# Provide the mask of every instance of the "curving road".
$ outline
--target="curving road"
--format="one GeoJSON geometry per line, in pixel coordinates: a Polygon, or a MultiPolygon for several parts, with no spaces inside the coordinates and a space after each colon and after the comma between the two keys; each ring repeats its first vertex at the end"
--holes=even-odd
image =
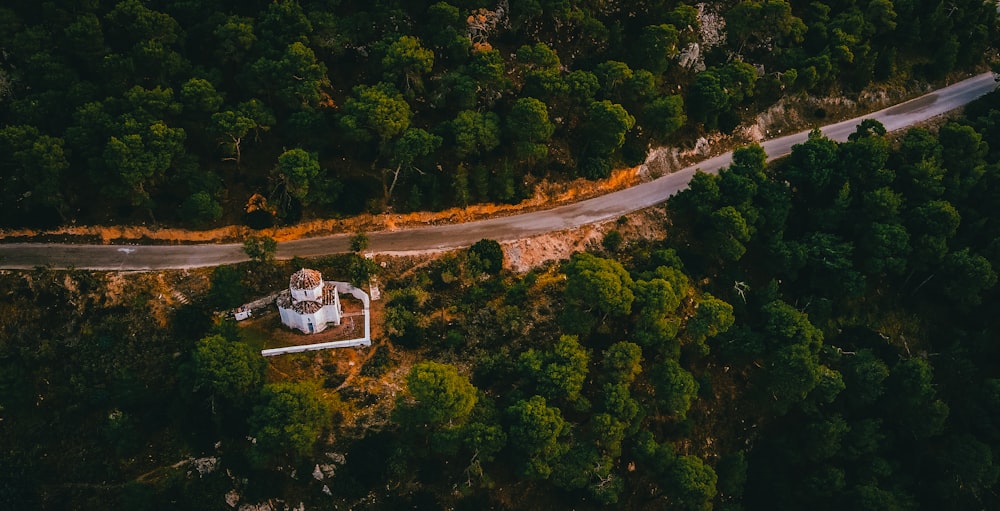
{"type": "MultiPolygon", "coordinates": [[[[696,170],[714,173],[731,163],[731,153],[726,153],[646,183],[591,199],[542,211],[466,223],[378,232],[369,234],[371,250],[378,252],[433,251],[467,246],[481,239],[512,240],[608,220],[660,203],[686,187],[696,170]]],[[[0,268],[29,269],[39,266],[101,270],[149,270],[203,267],[240,262],[247,259],[240,244],[164,246],[81,245],[38,243],[0,244],[0,268]]],[[[958,108],[993,90],[996,86],[993,74],[988,72],[878,112],[823,127],[822,131],[832,140],[845,141],[862,119],[875,118],[890,131],[902,129],[958,108]]],[[[349,251],[349,233],[279,243],[277,258],[310,257],[349,251]]],[[[808,130],[761,143],[771,160],[790,154],[792,146],[807,140],[808,130]]]]}

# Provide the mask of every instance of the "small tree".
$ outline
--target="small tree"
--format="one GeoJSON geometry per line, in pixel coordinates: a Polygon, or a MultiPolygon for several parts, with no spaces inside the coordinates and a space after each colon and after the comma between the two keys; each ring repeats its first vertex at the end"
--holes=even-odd
{"type": "Polygon", "coordinates": [[[239,404],[258,389],[263,382],[265,362],[261,356],[244,343],[230,341],[220,335],[213,335],[199,340],[193,355],[194,379],[194,390],[208,393],[211,407],[214,414],[217,401],[239,404]]]}
{"type": "Polygon", "coordinates": [[[369,238],[367,234],[363,232],[360,232],[351,237],[350,242],[350,250],[353,252],[358,253],[362,252],[369,247],[369,238]]]}
{"type": "Polygon", "coordinates": [[[569,427],[558,408],[548,406],[544,398],[536,395],[527,400],[520,400],[506,410],[509,422],[509,437],[511,442],[525,459],[520,471],[525,477],[533,479],[547,479],[552,473],[552,463],[567,451],[568,445],[559,438],[566,434],[569,427]]]}
{"type": "Polygon", "coordinates": [[[289,457],[294,459],[307,455],[312,449],[320,434],[330,419],[330,412],[314,386],[298,383],[277,383],[265,385],[261,393],[262,403],[254,408],[253,414],[250,418],[250,432],[256,439],[252,454],[256,461],[266,463],[276,457],[289,457]]]}
{"type": "Polygon", "coordinates": [[[407,385],[409,393],[415,400],[413,419],[436,426],[461,421],[469,415],[477,401],[476,388],[452,366],[431,361],[415,364],[407,377],[407,385]]]}
{"type": "Polygon", "coordinates": [[[471,270],[494,275],[499,274],[502,269],[504,256],[501,245],[497,241],[488,239],[482,239],[471,246],[469,250],[469,263],[471,270]]]}
{"type": "Polygon", "coordinates": [[[251,236],[246,239],[243,244],[244,251],[251,260],[258,263],[268,263],[274,260],[277,248],[277,241],[268,236],[251,236]]]}

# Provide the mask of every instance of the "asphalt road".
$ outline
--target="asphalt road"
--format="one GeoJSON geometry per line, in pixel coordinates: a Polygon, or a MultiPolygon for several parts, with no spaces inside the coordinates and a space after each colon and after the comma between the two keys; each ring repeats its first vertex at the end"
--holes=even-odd
{"type": "MultiPolygon", "coordinates": [[[[443,250],[470,245],[481,239],[512,240],[604,221],[660,203],[686,187],[696,170],[714,173],[731,163],[731,153],[726,153],[649,182],[591,199],[546,210],[473,222],[370,233],[370,250],[382,253],[443,250]]],[[[39,266],[101,270],[149,270],[203,267],[240,262],[247,259],[240,244],[219,244],[168,246],[81,245],[40,243],[0,243],[0,268],[29,269],[39,266]]],[[[821,129],[831,139],[844,142],[862,119],[877,118],[890,132],[905,128],[960,107],[993,90],[996,86],[992,73],[985,73],[898,105],[867,115],[827,126],[821,129]]],[[[349,249],[349,233],[279,243],[277,258],[310,257],[345,252],[349,249]]],[[[762,144],[770,160],[790,154],[792,146],[806,141],[808,130],[767,141],[762,144]]]]}

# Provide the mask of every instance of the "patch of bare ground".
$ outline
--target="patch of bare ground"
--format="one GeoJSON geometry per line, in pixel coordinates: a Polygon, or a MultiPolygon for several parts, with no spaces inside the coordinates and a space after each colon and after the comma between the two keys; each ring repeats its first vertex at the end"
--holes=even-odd
{"type": "Polygon", "coordinates": [[[633,213],[614,221],[580,227],[576,229],[553,232],[502,244],[505,256],[505,264],[514,272],[524,272],[542,265],[548,261],[559,261],[568,258],[575,252],[598,249],[605,235],[614,229],[621,233],[625,244],[640,239],[662,239],[665,234],[666,215],[663,207],[651,207],[633,213]]]}

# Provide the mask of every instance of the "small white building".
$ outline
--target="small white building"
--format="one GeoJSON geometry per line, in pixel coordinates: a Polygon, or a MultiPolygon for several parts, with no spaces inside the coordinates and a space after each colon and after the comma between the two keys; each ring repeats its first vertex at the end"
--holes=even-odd
{"type": "Polygon", "coordinates": [[[334,282],[324,281],[320,272],[310,269],[301,269],[291,276],[288,290],[284,291],[277,297],[275,302],[278,308],[282,323],[308,334],[322,332],[329,324],[340,325],[343,313],[338,291],[334,282]]]}
{"type": "Polygon", "coordinates": [[[233,316],[236,321],[242,321],[248,319],[252,316],[252,310],[248,305],[243,305],[233,311],[233,316]]]}

